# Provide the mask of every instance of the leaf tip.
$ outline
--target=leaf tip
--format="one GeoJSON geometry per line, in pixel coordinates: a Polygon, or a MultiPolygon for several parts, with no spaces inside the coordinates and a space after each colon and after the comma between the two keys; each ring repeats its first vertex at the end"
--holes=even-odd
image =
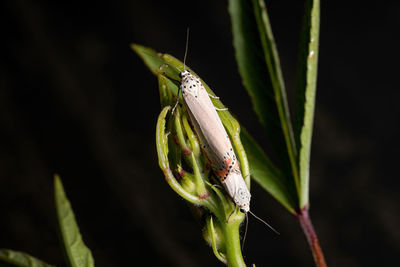
{"type": "Polygon", "coordinates": [[[138,52],[142,46],[138,44],[134,43],[132,43],[129,45],[132,50],[137,53],[140,53],[138,52]]]}
{"type": "Polygon", "coordinates": [[[63,188],[60,176],[59,174],[55,173],[54,176],[54,185],[56,193],[58,191],[60,190],[58,189],[63,189],[63,188]]]}

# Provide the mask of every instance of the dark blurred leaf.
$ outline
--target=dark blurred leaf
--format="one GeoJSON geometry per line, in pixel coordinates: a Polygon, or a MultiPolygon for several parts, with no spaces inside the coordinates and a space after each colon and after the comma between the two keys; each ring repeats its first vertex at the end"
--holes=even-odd
{"type": "Polygon", "coordinates": [[[258,6],[258,1],[253,1],[235,0],[230,0],[229,11],[230,11],[233,28],[233,42],[238,66],[244,85],[250,96],[255,111],[261,123],[266,130],[268,139],[277,152],[285,163],[284,167],[290,167],[285,138],[291,142],[291,128],[285,90],[280,68],[277,52],[267,16],[265,10],[258,6]]]}
{"type": "MultiPolygon", "coordinates": [[[[297,192],[292,188],[298,188],[298,172],[296,151],[284,84],[280,67],[279,59],[266,10],[263,1],[229,0],[229,7],[233,28],[233,40],[238,67],[245,87],[250,95],[254,109],[266,131],[268,140],[279,156],[284,175],[293,179],[288,179],[283,182],[287,192],[294,192],[292,199],[297,199],[297,192]]],[[[254,179],[261,181],[263,177],[259,177],[254,179]]]]}
{"type": "Polygon", "coordinates": [[[25,253],[6,249],[0,249],[0,266],[9,266],[30,267],[49,267],[54,266],[43,262],[40,260],[25,253]]]}
{"type": "Polygon", "coordinates": [[[56,175],[54,180],[55,194],[55,198],[58,221],[62,239],[63,244],[70,266],[75,267],[90,267],[94,266],[94,262],[91,251],[86,246],[83,241],[73,212],[70,203],[65,194],[63,186],[59,177],[56,175]]]}

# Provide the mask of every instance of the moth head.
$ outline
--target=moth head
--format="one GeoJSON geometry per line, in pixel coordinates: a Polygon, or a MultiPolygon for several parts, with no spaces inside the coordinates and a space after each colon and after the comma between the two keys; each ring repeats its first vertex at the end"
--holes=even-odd
{"type": "Polygon", "coordinates": [[[240,210],[244,213],[247,213],[250,209],[250,197],[251,199],[250,193],[246,190],[242,188],[239,188],[239,189],[236,193],[233,200],[234,200],[235,204],[239,206],[240,210]]]}
{"type": "Polygon", "coordinates": [[[188,75],[190,75],[190,71],[188,70],[184,70],[182,71],[181,71],[179,75],[181,79],[187,76],[188,75]]]}
{"type": "Polygon", "coordinates": [[[243,204],[240,208],[240,210],[242,213],[246,213],[249,212],[250,208],[249,203],[247,203],[243,204]]]}

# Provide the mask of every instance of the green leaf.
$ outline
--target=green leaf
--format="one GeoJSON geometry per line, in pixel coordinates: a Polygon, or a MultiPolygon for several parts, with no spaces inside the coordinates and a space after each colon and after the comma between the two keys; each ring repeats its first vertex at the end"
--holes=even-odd
{"type": "Polygon", "coordinates": [[[235,54],[239,70],[243,83],[249,94],[255,111],[261,123],[265,129],[269,141],[280,159],[280,165],[286,173],[290,173],[296,181],[298,180],[296,160],[296,148],[294,144],[293,135],[283,79],[282,77],[278,55],[271,29],[267,13],[262,1],[229,0],[229,11],[231,16],[233,36],[233,43],[235,50],[235,54]]]}
{"type": "MultiPolygon", "coordinates": [[[[131,44],[131,49],[139,55],[139,57],[143,60],[145,64],[154,75],[157,75],[158,73],[162,73],[166,76],[176,81],[180,80],[179,75],[180,70],[176,68],[176,66],[168,64],[163,57],[166,55],[158,53],[154,50],[150,48],[141,45],[135,44],[131,44]]],[[[183,63],[181,68],[183,70],[183,63]]]]}
{"type": "Polygon", "coordinates": [[[5,249],[0,249],[0,266],[9,266],[30,267],[49,267],[53,266],[46,263],[42,261],[23,252],[21,252],[5,249]]]}
{"type": "Polygon", "coordinates": [[[158,71],[157,71],[160,66],[164,63],[159,57],[156,51],[150,48],[146,47],[136,44],[131,44],[131,49],[137,53],[141,58],[144,61],[145,65],[149,68],[152,73],[156,75],[158,71]]]}
{"type": "Polygon", "coordinates": [[[316,90],[317,74],[318,52],[319,38],[320,4],[319,0],[307,0],[305,10],[299,52],[298,75],[296,93],[295,132],[296,142],[298,146],[299,156],[300,182],[300,209],[308,204],[309,172],[310,153],[312,136],[314,113],[316,90]]]}
{"type": "Polygon", "coordinates": [[[56,208],[60,232],[61,232],[62,241],[70,266],[75,267],[89,267],[94,266],[94,262],[91,251],[88,248],[83,241],[72,209],[70,203],[65,194],[64,188],[58,175],[55,175],[54,181],[55,193],[55,198],[56,208]]]}
{"type": "Polygon", "coordinates": [[[251,177],[259,184],[287,209],[292,213],[295,213],[297,205],[296,198],[293,198],[297,193],[289,190],[295,190],[291,187],[292,181],[290,178],[284,176],[272,163],[264,152],[248,133],[248,132],[242,129],[241,135],[241,139],[249,161],[251,177]]]}
{"type": "Polygon", "coordinates": [[[172,92],[170,86],[170,80],[163,75],[162,74],[158,74],[158,78],[159,88],[160,99],[161,107],[164,108],[164,107],[172,104],[173,103],[173,99],[172,92]]]}

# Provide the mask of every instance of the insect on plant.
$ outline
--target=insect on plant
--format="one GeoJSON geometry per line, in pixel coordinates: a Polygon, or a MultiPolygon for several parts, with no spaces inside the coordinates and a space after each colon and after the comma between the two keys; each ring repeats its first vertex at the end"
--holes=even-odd
{"type": "MultiPolygon", "coordinates": [[[[297,220],[305,236],[317,267],[327,267],[317,235],[309,215],[310,199],[309,195],[311,143],[312,139],[318,64],[320,9],[320,0],[305,0],[303,23],[299,45],[298,67],[294,108],[291,112],[277,48],[264,0],[228,0],[228,9],[232,26],[233,46],[238,69],[244,87],[250,96],[254,111],[265,131],[265,138],[271,145],[270,150],[277,156],[272,159],[232,115],[208,86],[186,63],[188,49],[189,29],[186,38],[186,45],[183,62],[168,54],[159,53],[151,48],[131,43],[131,48],[137,53],[151,72],[157,77],[162,109],[158,116],[155,134],[158,162],[168,184],[177,194],[189,203],[194,215],[201,224],[203,237],[218,260],[230,267],[244,267],[243,244],[246,237],[249,213],[276,232],[272,227],[252,213],[250,209],[250,171],[253,179],[297,220]],[[242,239],[240,228],[246,219],[246,228],[242,239]]],[[[94,267],[94,260],[91,252],[82,240],[71,206],[65,194],[60,178],[56,175],[54,179],[55,200],[61,240],[68,265],[94,267]]],[[[0,248],[0,265],[27,266],[51,266],[23,252],[0,248]]]]}
{"type": "Polygon", "coordinates": [[[248,212],[274,231],[279,234],[276,230],[263,220],[250,211],[250,203],[251,195],[247,187],[241,171],[238,160],[228,135],[217,112],[218,111],[224,112],[227,108],[218,108],[214,106],[210,98],[219,98],[208,93],[205,89],[200,79],[190,73],[186,68],[186,58],[188,49],[189,35],[189,28],[187,29],[186,44],[183,65],[183,70],[179,74],[181,79],[179,89],[178,87],[177,101],[172,111],[173,114],[179,102],[179,91],[181,91],[183,99],[193,126],[200,141],[202,150],[209,162],[214,173],[222,184],[226,192],[235,204],[235,208],[232,213],[236,210],[236,206],[239,207],[240,211],[246,214],[246,232],[247,230],[248,212]]]}
{"type": "Polygon", "coordinates": [[[204,81],[186,65],[187,47],[183,62],[168,54],[159,53],[148,47],[132,44],[132,48],[142,59],[151,72],[157,77],[162,109],[157,121],[156,132],[156,142],[159,165],[163,172],[170,187],[183,198],[201,210],[200,216],[205,219],[207,229],[203,233],[205,239],[212,247],[214,253],[219,260],[231,266],[244,266],[239,243],[239,226],[250,212],[250,170],[254,181],[270,194],[297,219],[305,235],[317,266],[326,266],[323,254],[309,215],[309,168],[316,86],[319,36],[319,0],[307,0],[305,4],[303,25],[299,45],[298,81],[295,92],[296,98],[294,117],[292,122],[280,62],[264,1],[229,0],[229,13],[231,17],[235,56],[243,84],[251,98],[254,109],[269,141],[272,145],[271,150],[280,155],[273,161],[247,131],[241,131],[241,124],[227,111],[216,109],[225,107],[219,99],[210,98],[209,94],[215,95],[204,81]],[[180,99],[182,106],[176,105],[176,96],[180,99]],[[172,106],[175,113],[170,112],[172,106]],[[178,94],[182,91],[182,97],[178,94]]]}

